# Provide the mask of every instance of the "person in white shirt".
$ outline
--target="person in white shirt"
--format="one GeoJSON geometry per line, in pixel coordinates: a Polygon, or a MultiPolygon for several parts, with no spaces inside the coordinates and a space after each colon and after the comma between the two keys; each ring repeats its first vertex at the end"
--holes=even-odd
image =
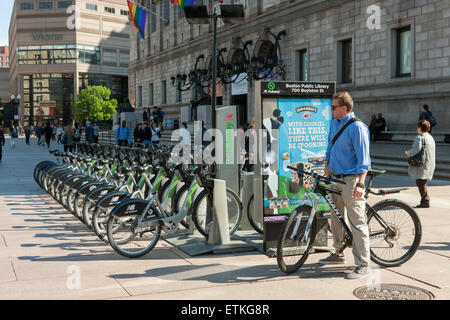
{"type": "Polygon", "coordinates": [[[160,135],[161,129],[157,123],[153,122],[151,127],[152,139],[151,137],[152,143],[153,144],[159,144],[160,139],[160,135]]]}
{"type": "Polygon", "coordinates": [[[62,134],[63,136],[64,132],[63,128],[59,125],[57,129],[56,128],[57,142],[59,145],[61,142],[62,134]]]}

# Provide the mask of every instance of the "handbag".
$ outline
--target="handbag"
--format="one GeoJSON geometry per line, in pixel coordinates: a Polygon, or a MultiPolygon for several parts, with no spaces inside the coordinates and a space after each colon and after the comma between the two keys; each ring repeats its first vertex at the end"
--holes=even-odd
{"type": "Polygon", "coordinates": [[[419,153],[418,153],[415,155],[408,158],[408,164],[413,167],[419,167],[423,165],[425,161],[425,137],[423,140],[423,144],[422,148],[419,153]]]}

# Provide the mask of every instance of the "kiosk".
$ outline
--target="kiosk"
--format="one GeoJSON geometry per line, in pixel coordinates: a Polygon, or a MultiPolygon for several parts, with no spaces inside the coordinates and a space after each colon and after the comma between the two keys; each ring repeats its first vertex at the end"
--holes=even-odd
{"type": "MultiPolygon", "coordinates": [[[[323,174],[325,157],[328,141],[328,134],[332,118],[331,111],[332,96],[335,92],[335,82],[297,82],[275,81],[258,81],[255,85],[255,127],[258,137],[254,187],[254,210],[263,215],[264,227],[264,250],[270,257],[275,254],[279,236],[282,225],[287,216],[298,206],[305,202],[305,189],[309,188],[312,181],[308,178],[299,177],[296,173],[288,169],[287,165],[300,167],[307,171],[311,170],[323,174]]],[[[321,199],[318,225],[319,229],[313,248],[318,249],[331,250],[327,246],[327,222],[325,217],[330,210],[325,200],[321,199]]]]}

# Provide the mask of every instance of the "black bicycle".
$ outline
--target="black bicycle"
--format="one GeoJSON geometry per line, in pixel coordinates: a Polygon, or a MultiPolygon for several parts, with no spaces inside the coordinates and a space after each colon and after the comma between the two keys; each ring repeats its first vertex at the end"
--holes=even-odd
{"type": "MultiPolygon", "coordinates": [[[[366,203],[366,211],[369,230],[371,260],[381,266],[392,267],[403,264],[413,257],[421,241],[422,229],[419,217],[413,208],[403,201],[392,199],[388,199],[379,202],[372,206],[366,203]]],[[[314,179],[311,193],[305,193],[305,199],[311,199],[310,195],[313,195],[313,205],[304,204],[296,208],[285,221],[281,231],[277,247],[277,260],[279,268],[286,273],[296,272],[305,262],[312,248],[317,231],[317,220],[316,209],[321,195],[329,205],[332,213],[338,218],[345,231],[345,241],[338,252],[342,252],[347,247],[352,247],[352,234],[343,217],[332,200],[331,194],[341,194],[340,192],[326,186],[332,183],[338,183],[345,184],[346,182],[338,179],[321,176],[316,173],[306,172],[296,168],[288,166],[288,168],[295,171],[301,176],[305,175],[310,176],[314,179]]],[[[382,195],[400,192],[405,189],[371,191],[371,185],[374,177],[385,172],[384,170],[376,170],[372,169],[368,171],[369,179],[365,194],[366,199],[369,194],[382,195]]]]}

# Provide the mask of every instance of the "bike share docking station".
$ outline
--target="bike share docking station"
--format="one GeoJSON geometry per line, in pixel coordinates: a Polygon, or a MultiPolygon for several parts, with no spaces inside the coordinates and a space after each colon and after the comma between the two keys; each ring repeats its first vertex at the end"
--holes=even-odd
{"type": "MultiPolygon", "coordinates": [[[[302,177],[286,167],[291,166],[323,174],[325,163],[325,156],[328,143],[328,135],[332,118],[331,112],[332,96],[335,92],[335,82],[329,82],[256,81],[255,86],[255,128],[258,133],[258,143],[249,143],[257,157],[254,180],[254,210],[262,215],[264,235],[264,246],[263,251],[269,256],[275,256],[282,226],[290,213],[301,204],[311,202],[305,195],[305,190],[311,186],[313,182],[311,177],[302,177]]],[[[317,216],[318,230],[313,246],[313,250],[320,251],[333,251],[328,245],[327,219],[331,210],[325,200],[320,199],[317,216]]]]}
{"type": "Polygon", "coordinates": [[[239,169],[240,165],[236,162],[238,146],[235,140],[227,138],[231,131],[226,129],[237,129],[238,125],[238,121],[237,116],[238,112],[236,106],[227,106],[216,109],[216,118],[217,128],[221,131],[224,138],[228,143],[224,143],[222,152],[216,152],[217,156],[224,156],[224,163],[217,165],[216,179],[210,179],[209,182],[213,183],[213,208],[212,212],[207,212],[212,220],[209,225],[209,235],[207,239],[198,232],[191,219],[187,219],[190,227],[173,235],[162,235],[163,239],[167,241],[189,255],[193,256],[210,253],[219,254],[254,251],[262,249],[262,240],[260,235],[254,232],[248,221],[246,212],[248,199],[250,198],[249,194],[253,191],[247,177],[244,182],[241,182],[239,169]],[[242,200],[246,200],[242,206],[242,217],[239,229],[230,237],[229,230],[227,195],[226,188],[228,188],[235,192],[242,200]]]}

